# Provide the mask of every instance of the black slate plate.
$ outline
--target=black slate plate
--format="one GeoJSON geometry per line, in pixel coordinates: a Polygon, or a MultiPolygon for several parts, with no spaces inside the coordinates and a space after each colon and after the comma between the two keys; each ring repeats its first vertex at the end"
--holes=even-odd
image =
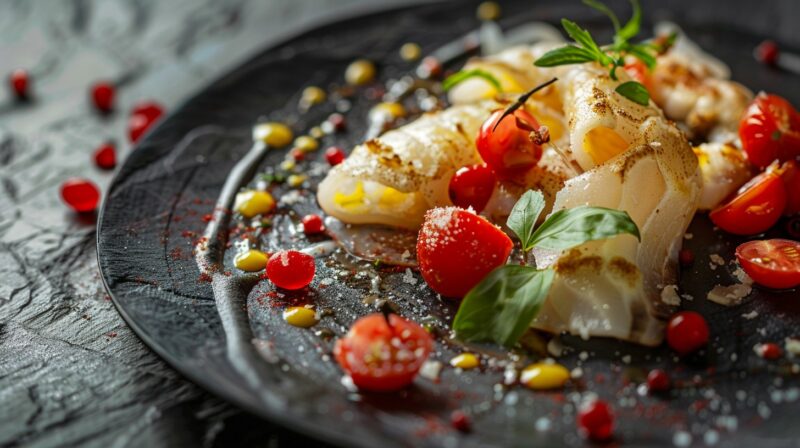
{"type": "MultiPolygon", "coordinates": [[[[250,338],[258,339],[263,359],[236,365],[243,357],[231,356],[232,335],[225,336],[210,284],[202,281],[190,252],[230,170],[250,147],[250,128],[261,116],[286,121],[300,134],[332,111],[335,105],[325,104],[297,118],[296,106],[300,90],[307,85],[341,84],[344,68],[355,58],[365,57],[379,62],[382,81],[414,70],[399,58],[396,50],[407,41],[419,42],[426,53],[477,27],[474,2],[411,7],[363,16],[324,26],[266,51],[207,88],[166,119],[129,157],[108,193],[98,229],[98,253],[104,280],[122,316],[145,342],[191,380],[255,413],[324,440],[346,445],[397,446],[580,445],[574,426],[574,404],[587,389],[612,402],[619,417],[615,440],[629,446],[671,444],[676,433],[680,442],[685,430],[697,444],[716,435],[725,446],[787,446],[800,435],[793,418],[799,391],[788,360],[768,363],[752,353],[756,342],[781,342],[799,326],[795,293],[754,292],[741,306],[727,309],[703,299],[713,283],[733,283],[731,264],[711,270],[708,255],[716,252],[729,261],[738,240],[713,233],[706,217],[698,216],[689,231],[695,236],[685,244],[696,252],[697,263],[682,272],[681,290],[696,297],[685,306],[703,312],[710,321],[714,341],[706,352],[690,360],[676,360],[667,349],[647,349],[615,341],[563,338],[568,350],[560,362],[584,370],[584,379],[562,393],[536,393],[517,387],[501,388],[502,369],[492,368],[459,374],[445,367],[438,385],[422,379],[412,388],[395,394],[351,394],[339,383],[341,372],[327,357],[333,344],[310,331],[289,327],[280,318],[280,308],[289,303],[310,300],[335,311],[319,325],[341,335],[356,317],[371,311],[362,301],[370,279],[335,274],[338,267],[319,261],[314,293],[272,298],[267,284],[259,284],[248,297],[243,346],[251,347],[250,338]],[[668,397],[641,396],[635,389],[645,372],[656,365],[669,369],[679,384],[668,397]],[[473,414],[474,433],[463,435],[450,428],[447,416],[456,408],[473,414]],[[319,279],[336,278],[331,286],[320,287],[319,279]],[[753,320],[740,316],[755,311],[753,320]],[[254,368],[259,378],[247,378],[254,368]]],[[[752,48],[771,31],[767,21],[754,21],[728,1],[708,19],[690,7],[691,1],[672,2],[670,11],[649,4],[648,19],[670,18],[682,24],[692,38],[730,64],[736,78],[752,88],[774,90],[800,105],[800,86],[796,77],[758,65],[751,56],[752,48]]],[[[556,21],[565,15],[587,25],[603,41],[611,33],[606,22],[577,2],[539,1],[504,4],[504,28],[530,20],[556,21]]],[[[403,279],[401,272],[387,276],[382,294],[392,297],[405,315],[418,319],[431,313],[446,322],[455,309],[403,279]]],[[[323,145],[350,146],[364,136],[366,109],[374,103],[359,93],[348,116],[350,132],[324,138],[323,145]]],[[[446,363],[458,349],[441,343],[434,357],[446,363]]],[[[282,161],[283,150],[268,154],[260,169],[282,161]]],[[[309,244],[301,236],[281,242],[298,246],[309,244]]],[[[317,208],[313,201],[297,207],[300,213],[317,208]]],[[[355,262],[347,269],[364,271],[364,266],[355,262]]]]}

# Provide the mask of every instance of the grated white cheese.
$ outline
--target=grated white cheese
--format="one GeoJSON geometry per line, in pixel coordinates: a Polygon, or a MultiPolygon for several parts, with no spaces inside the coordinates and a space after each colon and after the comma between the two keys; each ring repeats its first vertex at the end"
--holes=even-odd
{"type": "Polygon", "coordinates": [[[717,285],[707,294],[707,299],[718,304],[725,306],[732,306],[739,305],[746,296],[750,294],[752,288],[750,285],[738,284],[727,286],[717,285]]]}
{"type": "Polygon", "coordinates": [[[661,301],[666,304],[672,306],[679,306],[681,303],[681,299],[677,292],[677,285],[667,285],[662,289],[661,294],[661,301]]]}

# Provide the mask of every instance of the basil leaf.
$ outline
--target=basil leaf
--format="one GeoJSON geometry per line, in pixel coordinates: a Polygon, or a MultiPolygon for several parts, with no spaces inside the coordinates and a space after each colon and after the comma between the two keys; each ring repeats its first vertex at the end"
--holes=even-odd
{"type": "Polygon", "coordinates": [[[634,37],[639,33],[641,20],[641,9],[638,0],[630,0],[633,10],[632,16],[630,19],[616,34],[621,40],[627,41],[634,37]]]}
{"type": "Polygon", "coordinates": [[[463,300],[453,322],[453,328],[457,337],[463,341],[480,342],[493,342],[509,347],[514,345],[521,337],[537,314],[548,293],[555,274],[552,269],[538,270],[534,267],[514,265],[504,265],[494,270],[468,293],[463,300]]]}
{"type": "Polygon", "coordinates": [[[564,250],[581,244],[588,241],[604,239],[624,233],[633,235],[640,239],[639,229],[627,212],[600,207],[580,206],[575,208],[559,210],[545,220],[532,236],[531,245],[556,250],[564,250]]]}
{"type": "Polygon", "coordinates": [[[474,70],[459,71],[447,77],[442,83],[442,87],[446,92],[456,85],[470,78],[478,77],[487,80],[495,88],[502,93],[502,87],[499,81],[494,76],[487,72],[479,69],[472,69],[474,70]]]}
{"type": "Polygon", "coordinates": [[[579,27],[576,23],[564,18],[561,21],[563,27],[569,36],[582,47],[587,50],[596,55],[604,54],[600,49],[588,31],[579,27]]]}
{"type": "Polygon", "coordinates": [[[532,247],[531,242],[531,238],[534,232],[535,225],[539,217],[545,206],[545,201],[542,193],[534,190],[529,190],[521,196],[514,206],[507,220],[506,224],[517,236],[521,243],[522,251],[528,251],[532,247]]]}
{"type": "Polygon", "coordinates": [[[615,13],[606,5],[599,1],[595,0],[583,0],[584,4],[604,14],[609,17],[612,22],[615,32],[619,32],[620,28],[620,23],[615,13]]]}
{"type": "Polygon", "coordinates": [[[617,93],[638,104],[645,106],[649,105],[650,95],[646,88],[641,84],[635,81],[629,81],[621,84],[615,89],[617,93]]]}
{"type": "Polygon", "coordinates": [[[574,46],[568,45],[563,47],[548,51],[534,62],[534,66],[545,67],[549,67],[594,61],[598,59],[597,55],[593,54],[588,50],[574,46]]]}
{"type": "Polygon", "coordinates": [[[636,45],[631,45],[626,51],[641,61],[651,70],[654,68],[657,62],[655,57],[651,54],[647,45],[638,44],[636,45]]]}

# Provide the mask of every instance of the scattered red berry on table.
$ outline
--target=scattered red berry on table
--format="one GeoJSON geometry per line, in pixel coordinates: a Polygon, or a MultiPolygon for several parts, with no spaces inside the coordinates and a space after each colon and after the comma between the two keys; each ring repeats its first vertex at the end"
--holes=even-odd
{"type": "Polygon", "coordinates": [[[337,341],[334,348],[335,359],[342,369],[349,375],[356,386],[361,389],[375,391],[390,391],[400,389],[412,383],[419,370],[433,348],[433,338],[422,326],[394,314],[387,315],[376,313],[358,319],[351,327],[346,335],[337,341]]]}
{"type": "Polygon", "coordinates": [[[307,254],[294,250],[284,250],[275,253],[269,258],[266,269],[266,273],[270,281],[280,288],[291,290],[295,290],[303,288],[310,284],[313,279],[315,272],[315,267],[314,258],[307,254]]]}
{"type": "Polygon", "coordinates": [[[10,86],[15,95],[19,99],[26,99],[29,95],[29,76],[27,71],[22,69],[17,69],[12,72],[9,78],[10,86]]]}
{"type": "Polygon", "coordinates": [[[772,360],[779,359],[782,355],[782,350],[777,344],[773,343],[764,343],[762,344],[757,344],[756,351],[759,356],[765,359],[772,360]]]}
{"type": "Polygon", "coordinates": [[[663,392],[669,390],[671,386],[670,376],[664,370],[658,369],[653,369],[648,373],[647,380],[647,386],[649,391],[654,392],[663,392]]]}
{"type": "Polygon", "coordinates": [[[335,166],[341,163],[345,159],[345,155],[342,149],[335,146],[333,146],[326,149],[325,154],[326,161],[332,166],[335,166]]]}
{"type": "Polygon", "coordinates": [[[107,82],[98,82],[92,86],[91,95],[94,106],[100,111],[105,113],[110,112],[113,108],[113,104],[115,93],[115,89],[113,85],[107,82]]]}
{"type": "Polygon", "coordinates": [[[466,415],[463,411],[457,410],[452,412],[450,418],[452,427],[461,432],[467,433],[471,431],[471,421],[468,415],[466,415]]]}
{"type": "Polygon", "coordinates": [[[461,298],[493,270],[505,264],[513,246],[513,242],[504,232],[484,218],[470,211],[452,207],[430,209],[425,216],[425,220],[420,230],[416,246],[420,272],[428,285],[436,292],[446,297],[461,298]]]}
{"type": "Polygon", "coordinates": [[[335,131],[343,131],[346,127],[346,120],[343,114],[338,113],[334,113],[329,116],[327,120],[335,131]]]}
{"type": "Polygon", "coordinates": [[[100,197],[100,192],[97,186],[89,180],[81,178],[71,178],[62,183],[60,190],[61,196],[67,205],[77,212],[84,213],[94,211],[97,207],[100,197]]]}
{"type": "Polygon", "coordinates": [[[779,56],[779,49],[777,44],[773,41],[769,40],[764,40],[756,49],[756,55],[758,60],[763,63],[767,65],[774,65],[777,63],[779,56]]]}
{"type": "Polygon", "coordinates": [[[143,136],[153,123],[155,123],[163,114],[163,108],[158,104],[154,102],[143,102],[136,105],[132,110],[128,123],[128,127],[129,137],[132,143],[136,143],[143,136]]]}
{"type": "Polygon", "coordinates": [[[577,418],[577,423],[579,431],[584,437],[594,441],[606,441],[612,437],[614,426],[614,416],[611,409],[607,403],[599,399],[586,402],[580,407],[577,418]]]}
{"type": "Polygon", "coordinates": [[[299,148],[293,148],[290,153],[293,160],[297,162],[302,162],[305,158],[305,154],[303,150],[299,148]]]}
{"type": "Polygon", "coordinates": [[[692,311],[683,311],[677,313],[671,317],[668,323],[666,333],[667,344],[680,355],[685,355],[693,352],[701,348],[707,344],[709,339],[709,329],[706,321],[703,316],[696,312],[692,311]]]}
{"type": "Polygon", "coordinates": [[[314,214],[310,214],[303,217],[302,220],[303,231],[306,235],[310,235],[322,233],[324,229],[323,220],[319,215],[314,214]]]}
{"type": "Polygon", "coordinates": [[[479,214],[485,207],[492,195],[497,181],[495,174],[487,164],[478,164],[475,165],[463,167],[456,172],[451,179],[449,185],[449,196],[454,205],[465,209],[471,207],[479,214]]]}
{"type": "Polygon", "coordinates": [[[93,156],[96,166],[102,169],[111,170],[115,168],[116,164],[116,155],[115,144],[109,142],[102,145],[96,149],[93,156]]]}
{"type": "Polygon", "coordinates": [[[681,249],[679,253],[679,263],[683,266],[689,266],[693,264],[695,258],[692,249],[681,249]]]}

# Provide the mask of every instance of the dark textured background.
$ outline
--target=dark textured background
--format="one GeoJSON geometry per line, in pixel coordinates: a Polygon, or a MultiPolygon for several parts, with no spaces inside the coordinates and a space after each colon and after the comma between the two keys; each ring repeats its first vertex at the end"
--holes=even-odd
{"type": "MultiPolygon", "coordinates": [[[[91,150],[108,137],[116,138],[124,155],[128,149],[123,135],[127,108],[138,99],[157,99],[170,109],[277,36],[312,21],[364,2],[335,0],[207,2],[105,1],[34,2],[21,0],[0,2],[0,75],[20,66],[33,71],[35,101],[19,106],[0,88],[0,376],[0,445],[168,446],[287,445],[300,439],[228,406],[184,380],[149,351],[123,323],[103,291],[96,268],[94,222],[76,217],[62,206],[56,192],[61,181],[71,175],[83,175],[105,187],[112,176],[94,169],[90,161],[91,150]],[[98,117],[87,104],[87,86],[98,78],[123,81],[116,113],[108,118],[98,117]]],[[[689,15],[704,21],[711,17],[731,23],[764,23],[797,46],[800,36],[794,32],[800,2],[697,2],[679,1],[678,7],[694,4],[689,15]]]]}

